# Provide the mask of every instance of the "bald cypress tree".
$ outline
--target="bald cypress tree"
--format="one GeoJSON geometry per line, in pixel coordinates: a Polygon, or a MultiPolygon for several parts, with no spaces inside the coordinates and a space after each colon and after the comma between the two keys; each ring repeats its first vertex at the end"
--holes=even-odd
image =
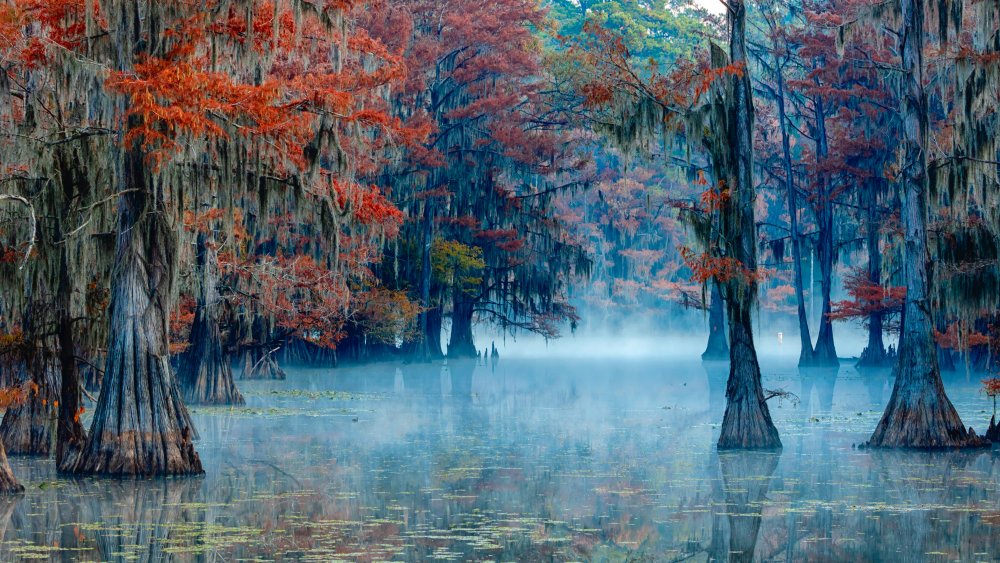
{"type": "Polygon", "coordinates": [[[899,153],[898,177],[903,235],[903,278],[907,292],[903,309],[899,353],[892,396],[868,444],[873,447],[943,448],[984,446],[987,442],[965,427],[946,393],[941,376],[935,339],[934,289],[941,282],[928,243],[928,222],[935,203],[945,205],[960,217],[979,216],[996,226],[997,212],[982,213],[988,207],[996,208],[997,191],[995,134],[989,129],[996,126],[995,113],[988,108],[995,101],[998,80],[995,65],[988,63],[1000,45],[997,7],[989,3],[979,3],[967,21],[963,1],[926,4],[921,0],[901,0],[868,10],[841,29],[841,42],[848,42],[858,26],[873,22],[892,22],[896,33],[900,64],[898,75],[900,108],[898,116],[903,135],[899,153]],[[954,128],[950,152],[935,150],[930,137],[931,106],[926,86],[928,68],[933,68],[941,85],[937,102],[955,108],[950,119],[954,128]],[[927,31],[932,29],[943,59],[956,61],[955,67],[929,67],[924,54],[930,43],[927,31]],[[966,31],[972,38],[972,44],[963,44],[966,31]]]}

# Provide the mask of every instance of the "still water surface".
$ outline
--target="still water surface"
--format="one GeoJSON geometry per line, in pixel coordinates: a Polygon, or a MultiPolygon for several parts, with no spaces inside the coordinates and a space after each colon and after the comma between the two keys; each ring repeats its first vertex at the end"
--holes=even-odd
{"type": "MultiPolygon", "coordinates": [[[[931,453],[862,451],[851,447],[869,436],[892,389],[887,373],[840,370],[798,370],[791,364],[764,361],[765,387],[789,390],[802,399],[770,403],[785,448],[779,453],[717,453],[714,445],[722,415],[727,366],[658,358],[645,360],[504,360],[493,366],[453,362],[451,366],[386,364],[334,370],[289,370],[288,381],[241,382],[246,408],[193,408],[206,475],[202,478],[130,481],[58,478],[51,461],[11,458],[15,472],[29,490],[16,502],[0,501],[0,560],[177,561],[287,560],[294,561],[752,561],[1000,561],[1000,456],[992,451],[931,453]]],[[[978,392],[978,376],[950,375],[946,387],[966,423],[982,431],[992,408],[978,392]]]]}

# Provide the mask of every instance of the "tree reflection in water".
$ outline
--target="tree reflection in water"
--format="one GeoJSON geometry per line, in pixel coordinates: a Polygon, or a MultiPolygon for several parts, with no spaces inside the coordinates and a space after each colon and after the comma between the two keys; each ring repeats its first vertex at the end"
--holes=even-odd
{"type": "MultiPolygon", "coordinates": [[[[853,370],[797,370],[794,365],[765,366],[765,387],[790,389],[801,396],[801,403],[771,401],[771,412],[787,444],[782,452],[717,452],[714,446],[723,409],[727,364],[646,360],[528,361],[505,358],[495,370],[472,361],[414,365],[390,364],[331,370],[290,370],[287,381],[240,382],[246,407],[192,409],[201,438],[198,448],[208,471],[203,478],[163,480],[62,479],[49,461],[12,456],[12,467],[27,489],[22,497],[0,503],[0,561],[38,557],[52,560],[227,561],[240,559],[329,560],[678,561],[851,561],[1000,560],[994,529],[1000,522],[997,459],[991,452],[938,453],[855,450],[881,416],[888,375],[853,370]]],[[[984,404],[973,383],[960,378],[945,383],[962,416],[973,420],[984,404]]]]}

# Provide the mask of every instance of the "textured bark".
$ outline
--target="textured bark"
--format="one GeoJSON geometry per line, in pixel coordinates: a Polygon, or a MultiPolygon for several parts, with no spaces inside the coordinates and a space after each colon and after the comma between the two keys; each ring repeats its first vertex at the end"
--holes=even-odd
{"type": "Polygon", "coordinates": [[[245,402],[235,383],[230,362],[224,351],[220,329],[220,309],[221,299],[217,287],[217,257],[215,248],[205,233],[199,233],[197,239],[196,271],[201,275],[195,318],[190,333],[189,344],[178,360],[178,377],[186,402],[193,404],[241,405],[245,402]]]}
{"type": "Polygon", "coordinates": [[[25,366],[29,379],[37,385],[37,391],[30,391],[25,402],[7,409],[0,424],[0,432],[5,450],[11,455],[40,456],[47,457],[50,453],[52,441],[52,410],[58,394],[53,367],[37,352],[28,352],[32,357],[26,359],[25,366]]]}
{"type": "Polygon", "coordinates": [[[85,440],[85,434],[81,421],[82,410],[81,381],[77,358],[78,348],[74,328],[72,301],[74,286],[70,272],[71,256],[69,242],[64,234],[63,222],[73,216],[77,200],[81,201],[94,190],[85,172],[86,164],[77,152],[65,148],[57,151],[56,156],[63,193],[62,214],[53,224],[54,239],[58,241],[58,279],[54,305],[59,366],[59,404],[57,416],[56,446],[55,459],[57,468],[63,466],[67,459],[76,457],[85,440]]]}
{"type": "Polygon", "coordinates": [[[779,455],[773,453],[757,452],[719,453],[719,459],[725,492],[726,512],[728,516],[729,532],[729,540],[728,561],[749,563],[753,561],[761,524],[763,503],[769,489],[770,482],[779,461],[779,455]]]}
{"type": "MultiPolygon", "coordinates": [[[[764,399],[759,365],[753,341],[751,310],[756,297],[757,285],[754,280],[737,276],[727,282],[726,307],[729,325],[730,369],[726,392],[727,404],[718,443],[719,449],[740,448],[778,448],[781,444],[764,399]]],[[[723,237],[729,241],[729,255],[737,260],[750,272],[756,272],[756,226],[754,218],[755,193],[752,175],[753,144],[753,110],[749,75],[745,72],[732,77],[732,99],[729,104],[728,139],[731,154],[729,176],[733,195],[723,212],[720,224],[723,237]]],[[[730,26],[730,57],[733,64],[747,68],[745,37],[745,4],[739,0],[730,3],[728,14],[730,26]]]]}
{"type": "Polygon", "coordinates": [[[718,444],[719,449],[746,448],[750,449],[759,448],[764,449],[781,448],[781,443],[777,431],[771,419],[764,397],[758,360],[753,344],[751,326],[752,321],[749,306],[738,304],[728,307],[730,314],[730,349],[731,353],[729,375],[726,391],[727,403],[718,444]]]}
{"type": "Polygon", "coordinates": [[[476,358],[477,352],[473,337],[473,322],[474,302],[459,288],[454,288],[451,334],[448,347],[448,358],[476,358]]]}
{"type": "Polygon", "coordinates": [[[148,181],[143,155],[135,148],[125,153],[123,172],[125,183],[118,210],[119,223],[109,309],[110,334],[107,349],[105,376],[88,437],[79,455],[62,469],[75,473],[115,475],[169,475],[202,473],[201,462],[193,446],[194,429],[169,365],[168,320],[175,247],[174,236],[165,220],[166,211],[148,181]]]}
{"type": "Polygon", "coordinates": [[[924,26],[923,3],[915,0],[902,0],[900,39],[903,73],[902,112],[906,163],[903,176],[901,217],[904,231],[903,272],[907,293],[902,320],[898,363],[892,395],[881,420],[867,444],[873,447],[932,448],[984,446],[989,443],[964,426],[958,414],[945,392],[939,369],[934,339],[929,294],[929,258],[926,227],[927,205],[926,164],[927,102],[923,86],[922,55],[924,26]]]}
{"type": "Polygon", "coordinates": [[[709,307],[709,321],[710,329],[708,342],[706,348],[701,357],[703,361],[729,360],[729,346],[726,335],[726,329],[723,299],[717,281],[713,280],[709,307]]]}
{"type": "Polygon", "coordinates": [[[825,105],[822,96],[817,96],[814,101],[817,147],[816,156],[819,173],[819,197],[816,205],[818,229],[818,254],[820,265],[822,310],[819,330],[810,365],[821,366],[835,366],[839,364],[830,316],[832,310],[831,299],[833,266],[835,258],[833,215],[833,204],[829,178],[821,171],[829,152],[827,140],[825,105]]]}
{"type": "Polygon", "coordinates": [[[8,461],[5,450],[0,443],[0,495],[9,495],[23,493],[24,487],[18,482],[14,476],[8,461]]]}
{"type": "Polygon", "coordinates": [[[432,266],[431,259],[433,240],[433,210],[429,201],[425,201],[423,213],[423,247],[420,280],[420,290],[421,302],[426,309],[418,317],[419,337],[413,346],[413,359],[419,361],[430,361],[436,359],[443,358],[440,335],[441,329],[441,312],[440,305],[431,305],[432,266]]]}
{"type": "Polygon", "coordinates": [[[789,237],[792,251],[793,269],[793,283],[795,288],[801,350],[798,365],[808,365],[812,363],[814,353],[805,305],[803,282],[801,244],[798,220],[798,211],[797,196],[795,188],[786,111],[783,73],[780,66],[776,62],[775,67],[776,80],[778,89],[777,97],[779,116],[787,206],[790,217],[790,232],[789,237]]]}
{"type": "Polygon", "coordinates": [[[73,322],[70,304],[72,287],[69,276],[68,259],[64,248],[61,258],[56,312],[57,318],[57,334],[60,368],[60,387],[55,458],[57,467],[62,468],[67,460],[76,458],[85,441],[85,434],[80,418],[82,413],[81,384],[79,371],[76,359],[76,346],[73,331],[73,322]]]}

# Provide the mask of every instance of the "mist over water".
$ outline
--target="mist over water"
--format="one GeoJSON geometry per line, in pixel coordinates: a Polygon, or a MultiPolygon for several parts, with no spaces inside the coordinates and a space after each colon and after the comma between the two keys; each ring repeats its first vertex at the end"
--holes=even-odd
{"type": "MultiPolygon", "coordinates": [[[[651,326],[633,327],[615,330],[604,326],[582,328],[574,333],[568,332],[560,338],[547,340],[535,335],[513,336],[483,329],[477,336],[477,342],[483,343],[480,348],[487,348],[494,342],[503,357],[524,359],[569,358],[661,358],[666,357],[684,359],[698,358],[705,348],[708,330],[707,321],[701,314],[689,315],[685,317],[686,328],[670,331],[651,326]]],[[[779,364],[785,361],[797,362],[801,348],[797,329],[785,320],[762,319],[754,323],[755,347],[761,359],[770,359],[779,364]]],[[[867,333],[856,326],[839,323],[833,326],[838,355],[849,360],[859,357],[867,344],[867,333]]],[[[896,345],[896,337],[885,335],[885,346],[896,345]]]]}
{"type": "MultiPolygon", "coordinates": [[[[29,490],[21,500],[0,505],[0,559],[199,561],[251,559],[378,561],[472,560],[477,561],[878,560],[887,561],[994,560],[1000,557],[994,526],[1000,522],[997,457],[992,451],[920,453],[857,450],[851,446],[868,439],[892,390],[887,371],[859,372],[852,368],[799,370],[785,355],[763,355],[764,386],[794,392],[801,400],[771,400],[769,406],[785,447],[779,452],[719,453],[715,446],[724,407],[727,364],[698,362],[702,338],[671,338],[670,354],[637,340],[603,340],[604,348],[628,357],[588,355],[589,340],[566,356],[543,359],[506,353],[498,362],[388,363],[332,370],[289,368],[287,381],[239,382],[248,406],[236,408],[192,408],[206,475],[200,478],[126,481],[58,478],[50,461],[13,458],[14,471],[29,490]]],[[[977,392],[978,381],[960,374],[946,378],[947,390],[966,423],[983,429],[990,406],[977,392]]]]}

